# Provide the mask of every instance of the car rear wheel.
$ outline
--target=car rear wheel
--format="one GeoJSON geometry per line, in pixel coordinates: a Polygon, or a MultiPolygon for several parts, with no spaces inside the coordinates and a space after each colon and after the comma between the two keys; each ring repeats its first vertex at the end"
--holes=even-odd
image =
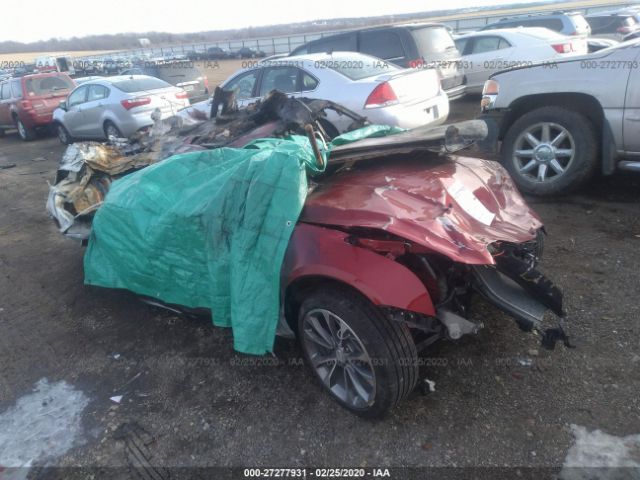
{"type": "Polygon", "coordinates": [[[29,141],[33,140],[36,136],[35,130],[31,128],[25,126],[21,120],[16,118],[15,120],[18,133],[20,137],[23,141],[29,141]]]}
{"type": "Polygon", "coordinates": [[[55,131],[58,138],[60,142],[64,145],[68,145],[72,143],[73,143],[73,139],[66,128],[61,124],[56,122],[55,127],[55,131]]]}
{"type": "Polygon", "coordinates": [[[585,116],[577,112],[560,107],[543,107],[527,113],[518,119],[507,132],[502,149],[502,161],[521,191],[529,194],[543,196],[563,194],[579,188],[593,176],[597,167],[599,151],[594,126],[585,116]]]}
{"type": "Polygon", "coordinates": [[[118,138],[123,138],[123,135],[116,125],[112,122],[111,121],[107,121],[104,125],[104,131],[107,138],[108,139],[112,136],[118,138]]]}
{"type": "Polygon", "coordinates": [[[418,381],[417,354],[414,342],[406,325],[388,320],[375,306],[357,293],[327,285],[312,291],[303,302],[299,311],[298,335],[305,359],[324,388],[339,404],[360,416],[371,418],[381,416],[410,394],[418,381]]]}

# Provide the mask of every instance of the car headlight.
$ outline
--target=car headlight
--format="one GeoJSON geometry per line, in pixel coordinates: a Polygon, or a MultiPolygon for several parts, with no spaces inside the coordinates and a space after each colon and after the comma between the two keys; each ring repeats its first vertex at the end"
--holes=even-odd
{"type": "Polygon", "coordinates": [[[497,81],[492,79],[488,79],[485,83],[483,87],[481,105],[481,109],[484,111],[492,108],[499,92],[499,85],[497,81]]]}

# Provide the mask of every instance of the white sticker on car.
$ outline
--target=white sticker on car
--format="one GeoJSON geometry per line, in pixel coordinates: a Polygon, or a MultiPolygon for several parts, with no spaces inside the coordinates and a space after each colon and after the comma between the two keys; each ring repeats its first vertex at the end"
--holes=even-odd
{"type": "Polygon", "coordinates": [[[490,226],[495,216],[495,214],[489,211],[477,197],[471,191],[458,181],[454,181],[454,183],[446,189],[459,206],[467,213],[475,219],[485,225],[490,226]]]}

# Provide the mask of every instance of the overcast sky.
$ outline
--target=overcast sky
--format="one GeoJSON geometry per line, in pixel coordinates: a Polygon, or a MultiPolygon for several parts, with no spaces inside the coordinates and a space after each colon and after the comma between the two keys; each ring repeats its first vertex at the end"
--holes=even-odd
{"type": "Polygon", "coordinates": [[[26,3],[13,0],[7,0],[3,2],[3,20],[0,29],[0,41],[10,40],[28,42],[56,37],[65,38],[94,34],[157,31],[180,33],[286,23],[312,20],[325,18],[373,16],[387,14],[416,12],[448,8],[458,8],[511,3],[515,0],[450,0],[444,1],[422,0],[320,0],[183,0],[177,1],[155,0],[43,0],[30,0],[26,3]]]}

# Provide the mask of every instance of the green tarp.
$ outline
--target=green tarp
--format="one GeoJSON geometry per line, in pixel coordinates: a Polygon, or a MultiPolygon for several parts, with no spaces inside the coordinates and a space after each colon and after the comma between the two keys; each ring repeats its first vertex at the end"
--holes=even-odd
{"type": "MultiPolygon", "coordinates": [[[[307,137],[292,136],[287,139],[259,139],[241,149],[223,148],[177,155],[126,176],[114,182],[103,204],[96,214],[84,261],[85,284],[125,289],[169,303],[194,308],[211,308],[214,325],[232,327],[235,349],[240,352],[259,355],[272,351],[279,314],[280,269],[289,240],[305,201],[307,190],[307,171],[316,172],[315,159],[307,137]]],[[[333,144],[343,144],[369,136],[379,136],[398,132],[390,127],[372,126],[338,137],[333,144]]]]}

